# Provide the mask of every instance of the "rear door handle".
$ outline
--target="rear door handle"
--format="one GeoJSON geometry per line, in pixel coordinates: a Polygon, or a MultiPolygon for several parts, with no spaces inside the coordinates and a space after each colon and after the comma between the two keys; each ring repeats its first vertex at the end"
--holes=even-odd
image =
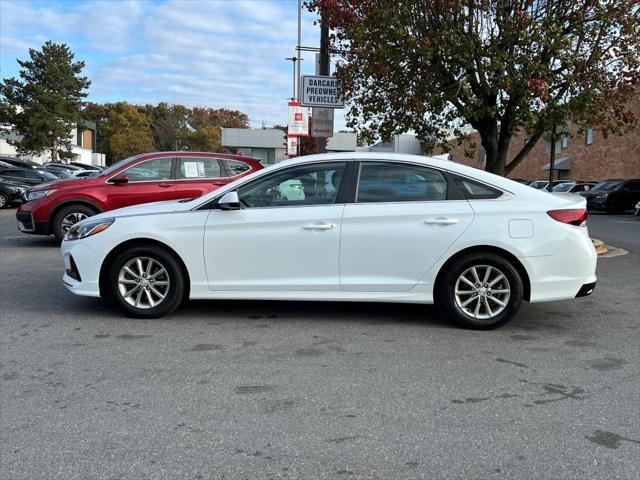
{"type": "Polygon", "coordinates": [[[459,223],[459,219],[455,218],[439,217],[435,218],[425,219],[424,224],[439,225],[451,225],[459,223]]]}
{"type": "Polygon", "coordinates": [[[320,223],[316,224],[308,224],[303,226],[304,229],[309,230],[328,230],[332,229],[336,227],[336,224],[320,223]]]}
{"type": "Polygon", "coordinates": [[[157,185],[160,187],[163,188],[168,188],[173,186],[173,183],[161,183],[157,185]]]}

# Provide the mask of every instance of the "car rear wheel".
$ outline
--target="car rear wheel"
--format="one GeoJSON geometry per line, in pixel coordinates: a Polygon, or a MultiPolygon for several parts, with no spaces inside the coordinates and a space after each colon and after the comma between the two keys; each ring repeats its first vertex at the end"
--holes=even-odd
{"type": "Polygon", "coordinates": [[[447,312],[454,321],[465,328],[480,329],[492,329],[504,325],[514,317],[522,303],[523,291],[523,285],[519,273],[509,261],[493,253],[473,253],[457,259],[446,271],[437,288],[437,302],[444,307],[447,312]]]}
{"type": "Polygon", "coordinates": [[[140,318],[155,318],[168,314],[177,308],[182,301],[185,287],[184,276],[178,263],[170,254],[160,247],[150,245],[132,248],[121,253],[113,262],[110,269],[108,279],[110,296],[127,315],[140,318]]]}
{"type": "Polygon", "coordinates": [[[8,196],[5,194],[0,192],[0,209],[8,207],[10,203],[8,196]]]}
{"type": "Polygon", "coordinates": [[[74,204],[75,205],[70,205],[63,208],[55,215],[52,228],[56,239],[61,242],[68,231],[74,224],[96,214],[96,211],[86,205],[74,204]]]}

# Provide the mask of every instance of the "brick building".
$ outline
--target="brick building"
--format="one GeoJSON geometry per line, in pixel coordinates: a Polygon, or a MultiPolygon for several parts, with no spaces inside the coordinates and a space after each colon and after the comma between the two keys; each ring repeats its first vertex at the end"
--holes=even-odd
{"type": "MultiPolygon", "coordinates": [[[[611,178],[640,178],[640,124],[634,129],[623,136],[609,135],[606,139],[597,128],[590,130],[585,134],[578,134],[576,126],[569,126],[568,132],[556,144],[555,169],[555,178],[595,181],[611,178]]],[[[548,166],[550,158],[551,142],[541,137],[530,153],[508,176],[514,178],[531,180],[548,178],[548,166]]],[[[484,151],[478,134],[474,131],[466,144],[459,145],[454,139],[451,143],[450,159],[480,169],[484,169],[484,151]],[[465,148],[473,154],[473,158],[465,157],[465,148]],[[474,149],[469,147],[472,143],[478,146],[474,149]]],[[[512,138],[508,154],[508,162],[520,151],[528,137],[525,132],[520,132],[512,138]]],[[[631,104],[631,109],[640,119],[640,96],[636,96],[631,104]]]]}

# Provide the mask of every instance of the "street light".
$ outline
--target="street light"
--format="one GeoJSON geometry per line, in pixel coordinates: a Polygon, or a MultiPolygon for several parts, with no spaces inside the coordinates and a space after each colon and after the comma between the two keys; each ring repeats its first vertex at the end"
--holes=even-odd
{"type": "Polygon", "coordinates": [[[294,101],[296,100],[296,63],[299,59],[295,56],[293,57],[286,57],[285,60],[289,60],[292,61],[293,67],[293,87],[292,96],[291,100],[294,101]]]}

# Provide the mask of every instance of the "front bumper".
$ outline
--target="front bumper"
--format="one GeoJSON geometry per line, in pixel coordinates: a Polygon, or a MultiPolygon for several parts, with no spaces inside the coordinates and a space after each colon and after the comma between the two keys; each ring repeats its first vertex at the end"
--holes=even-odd
{"type": "Polygon", "coordinates": [[[38,220],[34,213],[34,202],[29,202],[29,203],[21,205],[16,212],[17,227],[21,232],[40,235],[48,235],[51,233],[48,219],[44,220],[38,220]]]}
{"type": "Polygon", "coordinates": [[[100,289],[99,285],[100,269],[104,259],[103,254],[91,247],[90,242],[74,240],[76,241],[63,241],[61,247],[65,271],[62,281],[66,288],[76,295],[94,297],[100,297],[100,289]]]}

